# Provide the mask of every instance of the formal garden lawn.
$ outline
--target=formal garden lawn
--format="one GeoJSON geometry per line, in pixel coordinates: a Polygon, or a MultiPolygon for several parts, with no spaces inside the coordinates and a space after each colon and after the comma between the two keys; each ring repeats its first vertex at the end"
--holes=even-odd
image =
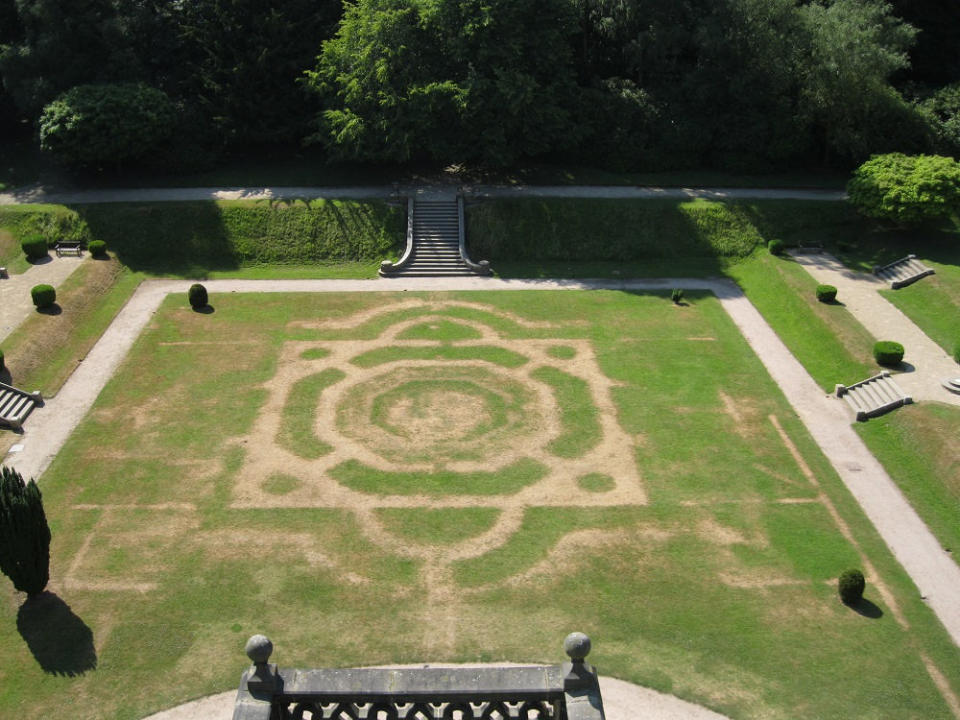
{"type": "Polygon", "coordinates": [[[192,313],[182,297],[168,297],[82,425],[41,480],[53,534],[51,594],[31,604],[5,586],[0,638],[8,653],[0,668],[0,716],[41,717],[69,707],[73,716],[132,718],[235,685],[246,662],[241,648],[248,635],[264,631],[277,645],[274,660],[286,666],[331,666],[420,661],[558,661],[560,639],[573,628],[591,634],[600,671],[669,692],[737,718],[952,718],[931,673],[959,692],[960,656],[713,296],[689,292],[687,306],[674,306],[665,295],[597,291],[425,294],[213,295],[213,314],[192,313]],[[867,603],[854,611],[837,600],[835,577],[851,566],[868,574],[867,603]]]}

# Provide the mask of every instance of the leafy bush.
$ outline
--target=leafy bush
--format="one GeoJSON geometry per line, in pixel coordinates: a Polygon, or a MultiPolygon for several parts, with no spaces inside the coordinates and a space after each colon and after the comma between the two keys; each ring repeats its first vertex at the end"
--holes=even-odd
{"type": "Polygon", "coordinates": [[[76,85],[45,106],[39,122],[41,148],[65,164],[76,167],[100,167],[106,165],[118,167],[139,159],[152,152],[171,136],[176,117],[172,103],[163,91],[141,84],[76,85]]]}
{"type": "Polygon", "coordinates": [[[684,289],[676,288],[671,291],[671,299],[675,304],[679,304],[682,300],[684,295],[684,289]]]}
{"type": "Polygon", "coordinates": [[[16,589],[31,596],[42,593],[49,579],[49,547],[51,536],[44,512],[41,493],[34,481],[25,484],[21,475],[11,468],[0,466],[0,571],[11,579],[16,589]]]}
{"type": "Polygon", "coordinates": [[[771,239],[768,244],[768,249],[771,255],[779,256],[783,254],[785,250],[785,245],[783,241],[778,239],[771,239]]]}
{"type": "Polygon", "coordinates": [[[31,234],[24,238],[21,243],[21,247],[26,257],[30,261],[35,261],[47,256],[48,250],[48,245],[46,240],[42,235],[36,234],[31,234]]]}
{"type": "Polygon", "coordinates": [[[948,216],[960,207],[960,163],[949,157],[924,155],[908,156],[900,153],[873,156],[858,168],[847,186],[850,202],[860,212],[869,217],[893,222],[902,225],[918,224],[924,221],[948,216]]]}
{"type": "Polygon", "coordinates": [[[852,569],[844,572],[840,575],[838,582],[838,591],[842,602],[848,605],[856,605],[861,601],[865,587],[865,578],[860,570],[852,569]]]}
{"type": "Polygon", "coordinates": [[[188,295],[188,299],[191,306],[194,310],[200,309],[207,306],[208,302],[208,294],[206,288],[200,284],[194,284],[189,288],[188,295]]]}
{"type": "Polygon", "coordinates": [[[874,345],[873,352],[874,358],[878,364],[886,366],[896,366],[901,363],[904,355],[904,347],[899,343],[892,341],[879,341],[874,345]]]}
{"type": "Polygon", "coordinates": [[[54,288],[46,283],[34,286],[31,290],[31,295],[34,305],[39,309],[45,309],[50,307],[56,302],[56,293],[54,288]]]}
{"type": "Polygon", "coordinates": [[[106,257],[106,243],[101,240],[93,240],[88,243],[88,250],[92,256],[97,258],[106,257]]]}
{"type": "Polygon", "coordinates": [[[836,299],[837,292],[837,288],[831,285],[818,285],[816,289],[816,296],[819,302],[830,303],[836,299]]]}

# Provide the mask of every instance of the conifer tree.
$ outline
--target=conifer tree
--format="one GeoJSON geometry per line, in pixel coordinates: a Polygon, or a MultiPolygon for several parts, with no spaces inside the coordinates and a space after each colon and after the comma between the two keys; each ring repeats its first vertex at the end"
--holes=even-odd
{"type": "Polygon", "coordinates": [[[49,548],[51,536],[44,512],[40,490],[32,479],[26,484],[18,471],[0,465],[0,571],[11,579],[16,589],[33,596],[43,592],[49,580],[49,548]]]}

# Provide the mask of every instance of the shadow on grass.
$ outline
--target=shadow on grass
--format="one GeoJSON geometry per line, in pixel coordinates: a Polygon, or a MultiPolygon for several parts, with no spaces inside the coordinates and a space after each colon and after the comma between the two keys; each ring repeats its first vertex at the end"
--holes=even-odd
{"type": "Polygon", "coordinates": [[[43,308],[37,308],[36,311],[41,314],[52,316],[57,316],[63,313],[62,307],[56,302],[51,305],[43,308]]]}
{"type": "Polygon", "coordinates": [[[43,257],[34,259],[28,259],[27,261],[30,265],[34,266],[41,265],[45,265],[51,263],[54,259],[49,255],[44,255],[43,257]]]}
{"type": "Polygon", "coordinates": [[[45,592],[37,596],[29,598],[20,607],[17,617],[17,628],[41,668],[47,673],[66,676],[78,676],[96,668],[97,660],[92,631],[81,618],[74,614],[68,605],[55,593],[45,592]]]}
{"type": "Polygon", "coordinates": [[[209,304],[201,307],[196,307],[192,308],[195,313],[202,314],[207,314],[205,315],[213,314],[215,311],[214,307],[209,304]]]}
{"type": "Polygon", "coordinates": [[[12,385],[12,376],[8,368],[4,367],[3,369],[0,369],[0,382],[8,385],[12,385]]]}
{"type": "Polygon", "coordinates": [[[847,604],[847,607],[864,617],[872,619],[880,619],[883,615],[883,611],[876,605],[866,598],[861,598],[859,602],[855,604],[847,604]]]}

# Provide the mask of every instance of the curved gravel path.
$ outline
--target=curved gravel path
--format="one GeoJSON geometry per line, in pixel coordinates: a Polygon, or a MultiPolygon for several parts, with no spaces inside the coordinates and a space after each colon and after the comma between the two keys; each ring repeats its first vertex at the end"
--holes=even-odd
{"type": "MultiPolygon", "coordinates": [[[[727,716],[721,715],[705,708],[653,690],[617,679],[601,676],[599,679],[606,720],[727,720],[727,716]]],[[[143,720],[231,720],[237,691],[235,689],[189,702],[150,716],[143,720]]],[[[459,667],[455,665],[432,665],[429,667],[459,667]]]]}
{"type": "Polygon", "coordinates": [[[76,204],[123,202],[161,202],[203,200],[255,200],[289,198],[307,199],[328,198],[347,199],[378,198],[385,199],[401,195],[426,196],[461,191],[470,196],[483,198],[512,197],[602,198],[617,199],[784,199],[842,201],[847,197],[845,191],[756,188],[672,188],[645,186],[544,186],[519,185],[513,186],[436,184],[424,185],[315,187],[295,186],[255,187],[147,188],[64,191],[59,192],[35,186],[0,194],[0,205],[37,203],[76,204]]]}

